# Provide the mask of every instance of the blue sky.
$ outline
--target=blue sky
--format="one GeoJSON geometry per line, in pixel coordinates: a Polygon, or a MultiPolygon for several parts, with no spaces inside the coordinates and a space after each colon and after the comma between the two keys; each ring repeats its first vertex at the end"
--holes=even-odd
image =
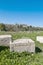
{"type": "Polygon", "coordinates": [[[22,24],[26,24],[34,26],[39,26],[43,27],[43,0],[0,0],[0,23],[11,24],[17,24],[15,23],[22,24]]]}

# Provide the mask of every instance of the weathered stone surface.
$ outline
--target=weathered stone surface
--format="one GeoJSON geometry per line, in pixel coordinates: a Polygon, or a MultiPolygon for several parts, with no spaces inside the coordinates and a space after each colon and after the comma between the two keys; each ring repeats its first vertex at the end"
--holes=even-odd
{"type": "Polygon", "coordinates": [[[41,43],[43,43],[43,36],[37,36],[36,38],[36,42],[37,41],[41,43]]]}
{"type": "Polygon", "coordinates": [[[10,51],[21,52],[27,51],[30,52],[35,52],[35,44],[33,40],[29,39],[18,39],[14,41],[12,45],[11,43],[10,50],[10,51]]]}
{"type": "Polygon", "coordinates": [[[11,35],[0,35],[0,46],[10,46],[11,40],[11,35]]]}
{"type": "Polygon", "coordinates": [[[14,43],[10,43],[10,52],[14,51],[14,43]]]}

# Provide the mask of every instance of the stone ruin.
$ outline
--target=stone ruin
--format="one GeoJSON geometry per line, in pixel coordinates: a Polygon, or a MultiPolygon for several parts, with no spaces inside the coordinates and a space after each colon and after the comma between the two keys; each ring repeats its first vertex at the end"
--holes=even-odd
{"type": "Polygon", "coordinates": [[[0,46],[10,46],[10,43],[12,43],[11,39],[11,35],[0,35],[0,46]]]}
{"type": "Polygon", "coordinates": [[[10,51],[21,52],[27,51],[28,52],[35,52],[35,44],[33,40],[29,39],[16,39],[18,40],[14,40],[14,42],[10,44],[10,51]]]}
{"type": "Polygon", "coordinates": [[[43,43],[43,36],[37,36],[36,39],[36,41],[40,42],[38,43],[43,43]]]}
{"type": "Polygon", "coordinates": [[[31,52],[35,52],[35,44],[33,40],[25,38],[14,40],[13,43],[11,37],[13,36],[10,35],[0,35],[0,46],[9,46],[10,48],[11,53],[12,51],[19,52],[25,52],[23,51],[31,52]]]}

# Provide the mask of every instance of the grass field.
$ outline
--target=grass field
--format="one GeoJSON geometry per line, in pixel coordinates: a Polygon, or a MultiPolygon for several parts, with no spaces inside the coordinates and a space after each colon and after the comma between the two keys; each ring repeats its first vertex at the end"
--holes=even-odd
{"type": "Polygon", "coordinates": [[[40,35],[43,36],[43,32],[15,32],[17,33],[13,32],[0,32],[0,35],[5,34],[11,34],[13,39],[14,40],[20,38],[30,38],[34,40],[35,42],[35,47],[36,45],[35,49],[36,47],[34,55],[33,53],[24,52],[20,53],[14,52],[10,52],[8,47],[4,47],[0,46],[0,65],[43,65],[43,44],[40,43],[36,41],[36,36],[40,35]]]}

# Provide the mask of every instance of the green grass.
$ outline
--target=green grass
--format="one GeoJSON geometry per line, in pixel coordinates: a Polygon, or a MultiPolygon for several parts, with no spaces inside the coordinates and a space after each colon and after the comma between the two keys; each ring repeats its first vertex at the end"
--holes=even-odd
{"type": "Polygon", "coordinates": [[[25,52],[20,53],[14,52],[10,52],[9,47],[4,47],[0,46],[0,65],[43,65],[43,44],[40,43],[36,41],[36,36],[39,35],[43,36],[43,32],[29,32],[31,33],[25,32],[15,32],[17,33],[11,32],[0,32],[0,35],[5,34],[11,34],[13,39],[14,40],[20,38],[26,38],[24,37],[29,38],[30,38],[34,40],[35,42],[36,49],[34,55],[33,53],[25,52]]]}

